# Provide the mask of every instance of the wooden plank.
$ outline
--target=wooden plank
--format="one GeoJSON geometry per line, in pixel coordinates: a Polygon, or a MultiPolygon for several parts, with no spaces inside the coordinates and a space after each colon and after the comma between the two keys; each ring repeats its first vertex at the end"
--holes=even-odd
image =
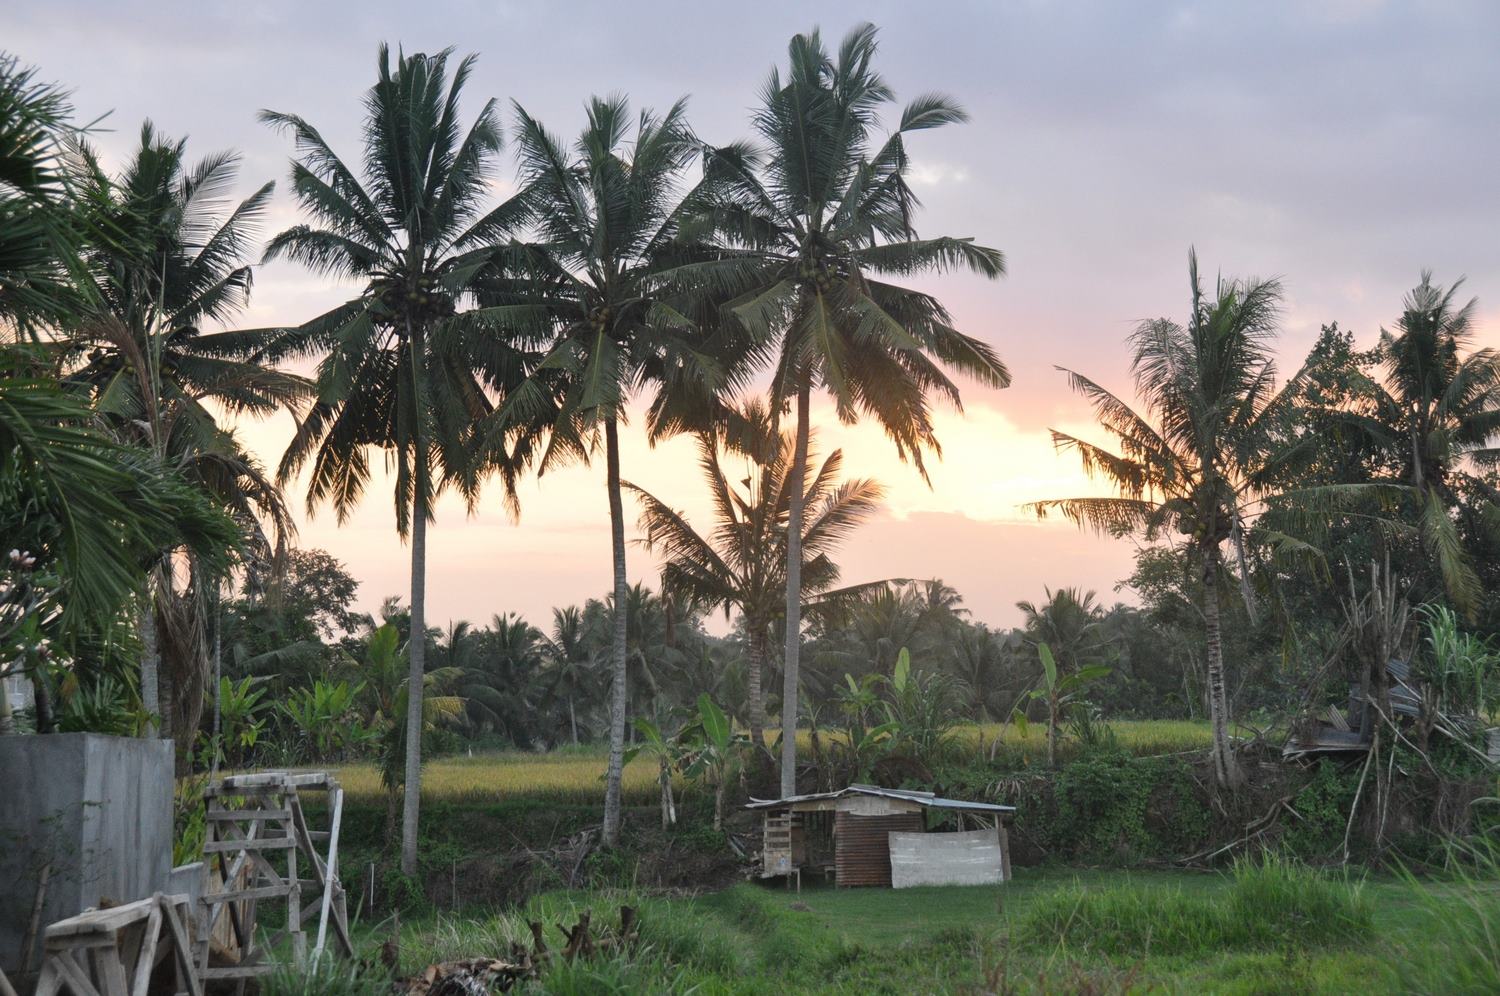
{"type": "Polygon", "coordinates": [[[60,971],[61,975],[73,989],[77,996],[103,996],[83,969],[74,959],[72,952],[59,952],[55,961],[60,971]]]}
{"type": "Polygon", "coordinates": [[[200,970],[199,977],[202,981],[231,980],[267,975],[275,972],[281,966],[271,962],[262,962],[257,964],[207,968],[200,970]]]}
{"type": "Polygon", "coordinates": [[[291,818],[290,809],[246,809],[242,810],[222,809],[210,809],[207,813],[207,819],[216,822],[262,820],[272,820],[285,821],[291,818]]]}
{"type": "Polygon", "coordinates": [[[179,903],[170,898],[157,895],[164,912],[164,918],[172,937],[178,977],[180,982],[186,984],[188,996],[203,996],[201,984],[190,954],[190,942],[179,912],[186,912],[188,908],[186,901],[179,903]]]}
{"type": "Polygon", "coordinates": [[[136,956],[134,977],[131,986],[132,993],[146,994],[161,932],[162,910],[161,903],[153,902],[151,912],[146,922],[140,948],[136,956]]]}
{"type": "MultiPolygon", "coordinates": [[[[95,975],[104,996],[132,996],[124,965],[120,961],[118,950],[98,949],[93,954],[95,975]]],[[[143,987],[139,992],[139,996],[147,996],[143,987]]]]}
{"type": "Polygon", "coordinates": [[[206,905],[212,906],[228,902],[279,898],[286,895],[289,890],[289,885],[283,885],[259,887],[231,890],[205,895],[201,901],[206,905]]]}
{"type": "Polygon", "coordinates": [[[332,791],[333,805],[330,826],[330,840],[319,922],[314,949],[314,957],[319,956],[324,949],[334,890],[330,883],[337,881],[337,867],[338,839],[341,823],[341,815],[343,800],[343,790],[335,787],[332,791]]]}
{"type": "Polygon", "coordinates": [[[299,842],[293,837],[267,837],[242,840],[222,840],[206,842],[204,846],[204,853],[231,853],[241,851],[253,851],[297,848],[299,842]]]}

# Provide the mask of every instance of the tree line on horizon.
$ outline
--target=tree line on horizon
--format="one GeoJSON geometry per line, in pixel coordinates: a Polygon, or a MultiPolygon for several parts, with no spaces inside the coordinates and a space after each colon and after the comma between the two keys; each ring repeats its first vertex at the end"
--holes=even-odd
{"type": "MultiPolygon", "coordinates": [[[[935,582],[840,587],[834,552],[880,501],[872,480],[843,480],[839,454],[814,460],[810,405],[826,393],[841,421],[873,418],[924,477],[924,456],[937,452],[932,406],[961,401],[955,376],[998,388],[1011,377],[990,345],[958,331],[940,300],[900,282],[917,274],[963,269],[997,279],[1005,257],[967,238],[917,236],[907,141],[965,118],[938,94],[896,108],[894,92],[875,69],[876,30],[860,26],[831,51],[816,31],[791,39],[785,67],[771,71],[749,121],[751,140],[714,147],[694,135],[684,103],[632,115],[623,97],[586,103],[586,126],[566,142],[516,104],[509,130],[495,100],[467,120],[460,105],[474,57],[379,52],[357,160],[336,153],[312,121],[265,110],[261,120],[291,137],[290,188],[304,218],[257,250],[272,183],[236,201],[237,156],[190,161],[185,144],[144,126],[134,155],[111,175],[73,121],[66,94],[11,57],[0,63],[0,320],[12,333],[0,397],[0,523],[16,538],[0,618],[11,670],[26,671],[37,690],[39,727],[53,726],[55,697],[74,703],[106,679],[188,753],[235,622],[276,608],[295,533],[281,489],[305,473],[309,509],[328,504],[342,521],[365,494],[373,449],[393,467],[398,532],[411,545],[411,587],[404,607],[365,627],[367,665],[388,677],[381,696],[389,771],[403,789],[402,867],[415,867],[422,741],[435,702],[498,728],[523,671],[608,692],[589,699],[585,725],[602,719],[608,745],[604,840],[619,834],[620,781],[631,717],[652,706],[656,667],[723,692],[731,661],[744,678],[736,711],[757,736],[780,714],[779,790],[797,791],[799,722],[833,700],[828,685],[891,668],[907,648],[918,664],[950,679],[978,719],[1006,667],[1032,661],[1045,641],[1071,671],[1132,646],[1142,682],[1200,674],[1183,686],[1183,709],[1204,703],[1220,782],[1240,780],[1230,730],[1238,709],[1283,706],[1319,652],[1334,647],[1344,574],[1389,561],[1417,600],[1448,602],[1474,625],[1493,629],[1500,357],[1472,346],[1474,308],[1425,274],[1378,345],[1361,353],[1337,326],[1327,327],[1306,364],[1282,379],[1271,359],[1279,326],[1280,284],[1222,279],[1206,288],[1191,257],[1185,320],[1143,322],[1130,339],[1136,401],[1069,372],[1111,444],[1054,434],[1117,493],[1110,498],[1037,497],[1036,511],[1150,542],[1129,582],[1146,605],[1105,610],[1087,592],[1048,592],[1019,635],[995,633],[963,619],[956,593],[935,582]],[[496,484],[513,508],[521,478],[570,461],[604,459],[614,581],[607,597],[560,614],[548,635],[505,614],[488,627],[431,639],[425,606],[426,530],[435,497],[448,487],[472,504],[496,484]],[[651,439],[694,434],[714,512],[713,523],[688,523],[668,502],[630,485],[618,439],[632,404],[651,439]],[[350,300],[295,326],[234,328],[259,261],[284,259],[360,288],[350,300]],[[264,468],[219,420],[288,410],[298,429],[277,467],[264,468]],[[625,495],[641,505],[644,541],[665,563],[659,593],[626,583],[625,495]],[[508,136],[518,167],[518,193],[494,203],[491,181],[508,136]],[[730,641],[714,641],[694,621],[723,611],[737,620],[730,641]],[[492,668],[454,663],[481,642],[492,668]],[[591,648],[569,673],[570,631],[591,648]],[[121,646],[138,647],[140,669],[120,668],[121,646]]],[[[226,674],[284,667],[297,640],[268,647],[269,631],[226,674]]],[[[323,597],[348,588],[331,567],[323,597]]]]}

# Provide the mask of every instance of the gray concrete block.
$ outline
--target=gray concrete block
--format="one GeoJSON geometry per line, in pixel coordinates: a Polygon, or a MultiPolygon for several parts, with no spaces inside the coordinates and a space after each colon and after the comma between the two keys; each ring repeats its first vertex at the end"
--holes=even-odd
{"type": "MultiPolygon", "coordinates": [[[[77,733],[0,737],[0,964],[8,973],[18,968],[42,870],[50,866],[41,926],[78,914],[105,899],[121,903],[147,897],[168,887],[172,851],[174,758],[171,742],[77,733]]],[[[35,968],[40,951],[32,955],[35,968]]]]}

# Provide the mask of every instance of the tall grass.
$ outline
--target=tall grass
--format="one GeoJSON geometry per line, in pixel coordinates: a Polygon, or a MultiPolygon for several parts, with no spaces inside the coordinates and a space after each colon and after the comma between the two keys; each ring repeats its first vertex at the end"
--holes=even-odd
{"type": "Polygon", "coordinates": [[[1186,893],[1179,888],[1165,888],[1130,882],[1099,888],[1074,887],[1037,899],[1022,922],[1021,932],[1028,941],[1066,948],[1093,950],[1112,955],[1144,956],[1153,952],[1202,953],[1223,949],[1253,950],[1310,948],[1354,943],[1368,936],[1372,929],[1372,909],[1359,883],[1345,881],[1285,860],[1269,856],[1261,860],[1241,860],[1231,872],[1230,888],[1220,897],[1186,893]]]}
{"type": "Polygon", "coordinates": [[[1500,844],[1485,842],[1460,849],[1456,880],[1448,883],[1421,883],[1408,873],[1403,876],[1418,895],[1421,909],[1429,928],[1419,942],[1400,947],[1397,970],[1407,991],[1461,994],[1500,993],[1500,844]]]}

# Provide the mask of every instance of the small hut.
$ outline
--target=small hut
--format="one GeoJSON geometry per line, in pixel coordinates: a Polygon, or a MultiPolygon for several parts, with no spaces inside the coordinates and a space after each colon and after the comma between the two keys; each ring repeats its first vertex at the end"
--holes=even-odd
{"type": "Polygon", "coordinates": [[[1004,821],[1016,812],[1013,806],[941,798],[932,793],[855,784],[841,790],[770,800],[752,800],[746,807],[763,813],[762,845],[757,873],[761,878],[785,876],[799,886],[803,869],[831,875],[838,886],[879,886],[900,888],[918,885],[982,884],[1003,882],[1011,878],[1009,847],[1004,821]]]}

